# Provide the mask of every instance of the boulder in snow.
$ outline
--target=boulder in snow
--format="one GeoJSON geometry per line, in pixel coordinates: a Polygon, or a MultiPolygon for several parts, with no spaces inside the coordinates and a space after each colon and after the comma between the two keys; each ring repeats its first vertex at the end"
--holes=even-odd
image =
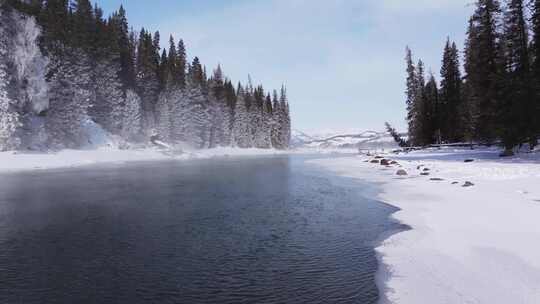
{"type": "Polygon", "coordinates": [[[403,170],[405,169],[401,169],[397,171],[396,174],[396,175],[401,176],[406,176],[408,175],[407,171],[403,170]]]}
{"type": "Polygon", "coordinates": [[[380,164],[384,166],[388,166],[390,165],[390,161],[387,159],[382,159],[380,162],[380,164]]]}

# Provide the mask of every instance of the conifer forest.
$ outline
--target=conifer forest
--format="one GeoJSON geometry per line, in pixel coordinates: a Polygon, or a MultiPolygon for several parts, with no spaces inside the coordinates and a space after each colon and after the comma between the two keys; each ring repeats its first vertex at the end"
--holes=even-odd
{"type": "Polygon", "coordinates": [[[185,41],[171,37],[161,37],[159,31],[153,33],[145,28],[136,31],[129,26],[125,9],[121,7],[109,16],[104,16],[103,9],[87,0],[5,0],[0,7],[0,150],[52,150],[83,147],[88,141],[86,131],[90,128],[100,128],[112,135],[125,148],[159,141],[168,145],[201,149],[220,147],[288,149],[291,126],[286,88],[270,91],[265,90],[262,85],[253,85],[250,76],[246,83],[235,83],[226,76],[219,65],[209,72],[197,56],[188,59],[185,41]]]}

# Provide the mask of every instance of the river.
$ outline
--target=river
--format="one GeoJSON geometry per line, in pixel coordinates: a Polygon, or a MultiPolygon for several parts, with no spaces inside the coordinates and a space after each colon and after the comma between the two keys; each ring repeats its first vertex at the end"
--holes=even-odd
{"type": "Polygon", "coordinates": [[[397,209],[371,199],[377,191],[374,185],[334,176],[304,162],[312,156],[293,155],[243,158],[218,158],[209,160],[150,162],[4,174],[0,176],[0,303],[222,303],[377,303],[378,293],[375,278],[377,263],[374,247],[382,234],[400,228],[388,218],[397,209]]]}

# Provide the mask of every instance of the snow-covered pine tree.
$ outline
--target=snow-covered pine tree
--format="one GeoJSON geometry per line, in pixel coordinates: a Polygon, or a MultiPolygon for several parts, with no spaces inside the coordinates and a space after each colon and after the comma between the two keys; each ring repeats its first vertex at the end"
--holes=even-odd
{"type": "Polygon", "coordinates": [[[129,141],[134,142],[138,142],[142,141],[143,137],[142,112],[141,100],[139,96],[132,90],[127,90],[125,100],[125,105],[123,109],[122,126],[122,130],[121,134],[123,138],[129,141]]]}
{"type": "Polygon", "coordinates": [[[279,116],[280,132],[279,145],[278,149],[287,149],[289,145],[290,139],[290,125],[288,115],[288,103],[287,94],[285,86],[282,86],[280,96],[279,116]]]}
{"type": "Polygon", "coordinates": [[[286,103],[285,118],[285,137],[284,135],[285,140],[284,144],[284,148],[287,149],[291,146],[290,145],[292,134],[292,129],[291,131],[292,126],[290,112],[289,102],[286,103]]]}
{"type": "Polygon", "coordinates": [[[278,149],[281,147],[282,130],[281,115],[281,109],[278,97],[278,94],[276,90],[274,90],[272,100],[273,105],[272,107],[271,130],[271,140],[273,148],[278,149]]]}
{"type": "Polygon", "coordinates": [[[171,138],[172,128],[171,115],[170,96],[169,91],[165,91],[160,94],[156,107],[156,118],[157,116],[156,128],[158,135],[160,139],[165,142],[170,142],[171,138]]]}
{"type": "Polygon", "coordinates": [[[108,131],[114,134],[118,134],[122,128],[121,122],[124,110],[124,94],[122,91],[122,84],[117,74],[120,70],[119,63],[106,58],[98,61],[93,70],[95,100],[89,111],[93,119],[108,131]]]}
{"type": "Polygon", "coordinates": [[[82,128],[82,122],[87,119],[88,110],[92,96],[91,87],[91,70],[88,57],[82,50],[68,47],[63,47],[61,52],[59,52],[51,60],[51,69],[55,73],[51,76],[49,90],[49,97],[50,105],[47,112],[46,127],[48,132],[50,144],[54,148],[77,148],[84,144],[86,139],[82,128]]]}
{"type": "Polygon", "coordinates": [[[11,137],[20,142],[20,148],[29,149],[39,148],[45,145],[46,135],[43,129],[43,118],[41,114],[48,108],[48,102],[46,77],[48,60],[42,53],[38,43],[41,30],[34,17],[11,10],[1,18],[1,22],[8,30],[5,34],[9,42],[7,61],[11,67],[8,74],[11,84],[10,97],[12,101],[13,110],[17,112],[20,123],[16,133],[11,137]]]}
{"type": "Polygon", "coordinates": [[[237,100],[235,109],[234,113],[235,113],[233,126],[232,133],[232,145],[236,147],[243,148],[249,148],[253,147],[251,132],[250,116],[248,110],[245,97],[247,97],[243,88],[239,83],[237,91],[237,100]]]}
{"type": "Polygon", "coordinates": [[[137,49],[137,55],[136,70],[137,68],[136,79],[137,91],[142,100],[143,122],[145,132],[150,132],[155,126],[155,104],[158,97],[160,86],[158,75],[159,56],[157,53],[158,51],[155,46],[155,39],[153,39],[151,34],[144,29],[142,29],[139,37],[139,41],[137,49]]]}
{"type": "Polygon", "coordinates": [[[258,86],[254,91],[253,96],[253,101],[249,110],[250,116],[251,116],[250,123],[252,130],[252,140],[254,147],[262,149],[270,148],[270,144],[269,146],[266,130],[267,131],[265,124],[265,110],[264,106],[265,98],[264,90],[262,86],[258,86]]]}
{"type": "Polygon", "coordinates": [[[6,12],[2,9],[0,9],[0,151],[10,150],[18,148],[20,141],[15,135],[15,133],[20,125],[19,115],[15,107],[15,101],[10,98],[8,90],[10,79],[8,75],[9,47],[9,34],[6,32],[8,19],[7,21],[6,12]]]}

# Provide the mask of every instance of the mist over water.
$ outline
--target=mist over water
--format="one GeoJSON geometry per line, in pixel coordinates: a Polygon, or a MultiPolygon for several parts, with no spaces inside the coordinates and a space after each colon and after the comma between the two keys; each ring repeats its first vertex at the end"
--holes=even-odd
{"type": "Polygon", "coordinates": [[[374,277],[377,263],[373,248],[375,240],[383,233],[398,228],[387,218],[395,209],[368,198],[371,186],[328,175],[304,163],[305,156],[279,156],[236,159],[222,159],[187,162],[159,162],[14,174],[0,175],[0,303],[376,303],[378,295],[374,277]]]}

